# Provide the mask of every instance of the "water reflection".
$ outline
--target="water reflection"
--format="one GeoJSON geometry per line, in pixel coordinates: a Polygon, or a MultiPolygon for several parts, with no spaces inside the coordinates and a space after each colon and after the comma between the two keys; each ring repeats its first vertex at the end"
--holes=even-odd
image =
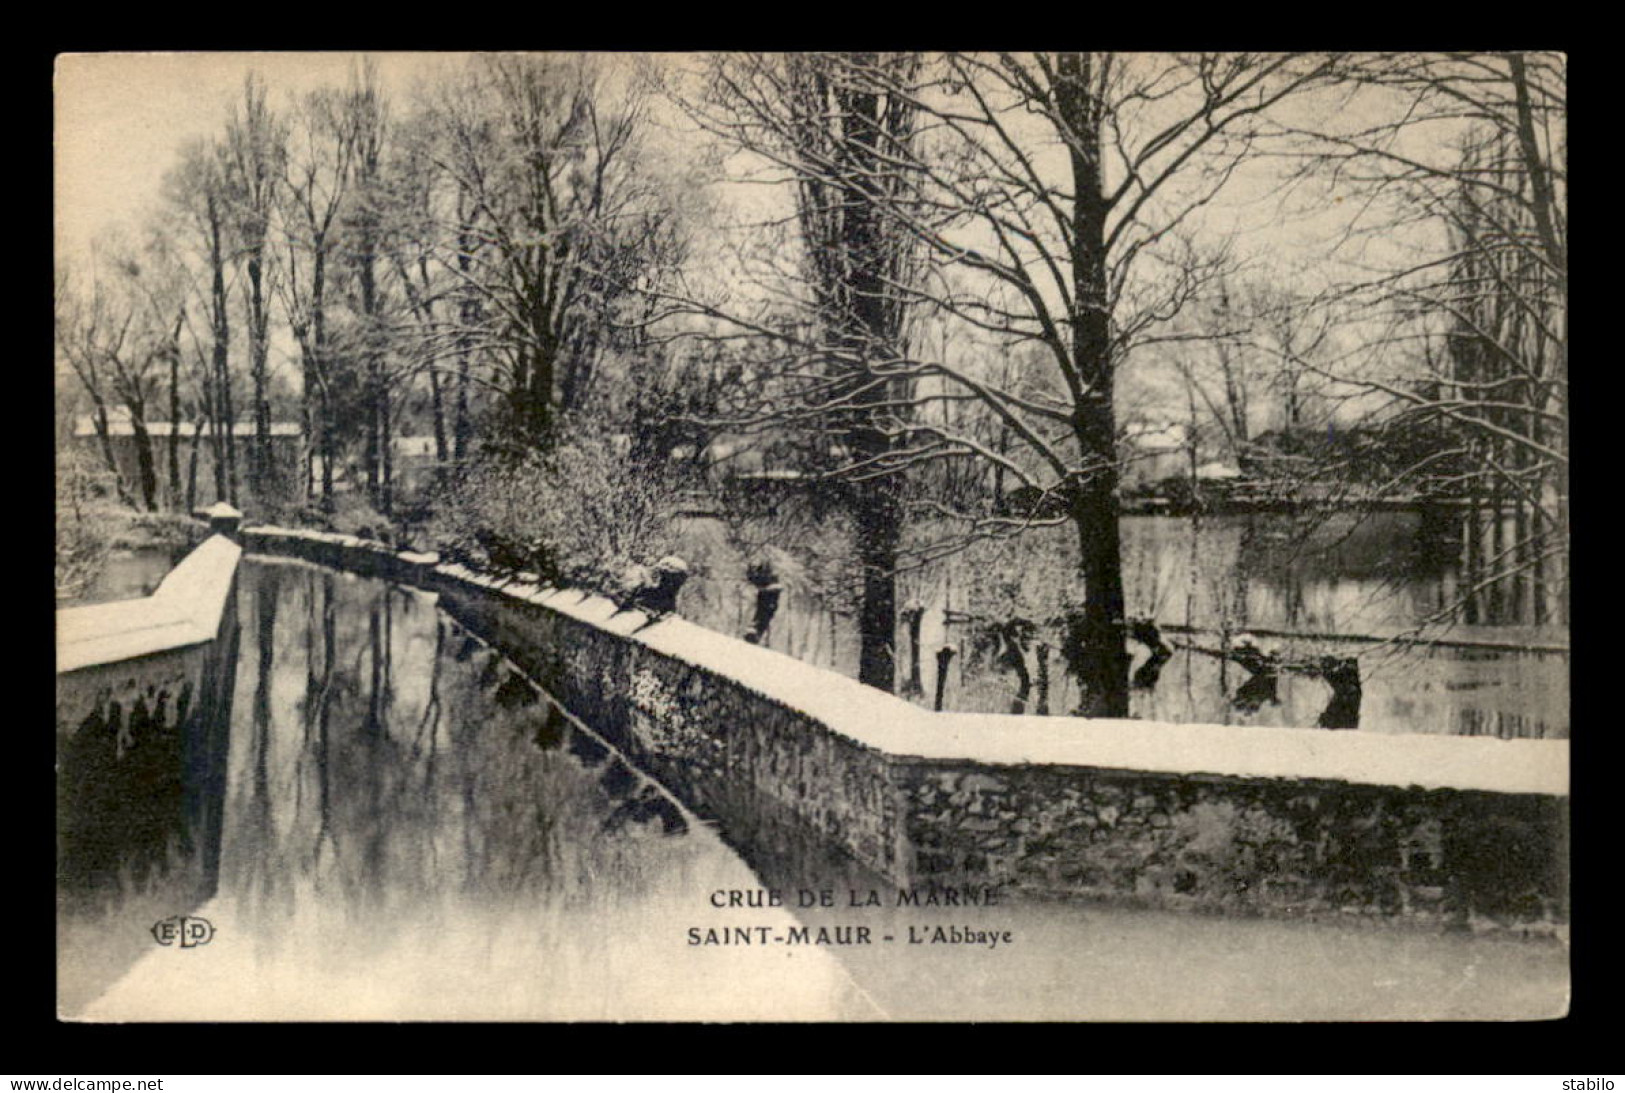
{"type": "Polygon", "coordinates": [[[744,1020],[1529,1017],[1555,1014],[1567,984],[1563,952],[1549,946],[1050,904],[902,912],[854,911],[847,891],[886,890],[885,882],[828,851],[786,805],[740,781],[725,836],[673,803],[616,749],[564,712],[425,594],[295,563],[247,562],[241,579],[242,638],[217,897],[200,910],[218,929],[210,945],[187,953],[154,949],[84,1013],[105,1020],[372,1019],[744,1020]],[[690,930],[785,929],[868,925],[876,944],[842,949],[690,945],[690,930]],[[831,907],[718,909],[716,892],[830,890],[831,907]],[[1005,929],[1017,940],[998,950],[910,944],[908,928],[1005,929]]]}
{"type": "MultiPolygon", "coordinates": [[[[241,578],[242,644],[217,897],[201,911],[217,928],[215,940],[182,963],[154,951],[87,1012],[112,1019],[704,1018],[721,1016],[729,984],[770,980],[779,970],[716,957],[700,961],[683,945],[682,926],[703,909],[703,892],[758,883],[743,861],[604,743],[574,723],[501,657],[443,613],[428,594],[300,564],[250,561],[241,578]]],[[[812,954],[796,983],[763,995],[763,1016],[834,1019],[874,1015],[837,965],[812,954]]]]}
{"type": "Polygon", "coordinates": [[[216,641],[204,646],[175,650],[144,660],[105,666],[59,680],[59,688],[96,695],[87,715],[77,726],[59,725],[57,768],[57,940],[58,1006],[71,1015],[124,972],[155,943],[150,930],[158,920],[191,912],[216,893],[221,851],[229,725],[239,633],[234,603],[229,600],[216,641]]]}
{"type": "MultiPolygon", "coordinates": [[[[1244,515],[1201,518],[1129,517],[1123,521],[1125,588],[1131,619],[1153,620],[1160,632],[1153,641],[1131,632],[1131,715],[1143,719],[1416,732],[1562,737],[1568,732],[1567,628],[1555,574],[1512,580],[1494,597],[1473,578],[1462,543],[1473,523],[1459,513],[1394,512],[1316,517],[1244,515]],[[1224,658],[1249,639],[1266,645],[1282,662],[1304,666],[1266,679],[1224,658]]],[[[1081,593],[1071,585],[1075,535],[1057,527],[992,544],[902,574],[898,693],[929,707],[940,690],[945,708],[997,712],[1071,711],[1078,705],[1077,683],[1052,651],[1064,648],[1065,614],[1081,593]]],[[[683,594],[681,611],[699,623],[736,635],[756,634],[757,589],[743,578],[752,561],[807,538],[770,524],[726,527],[719,519],[689,518],[680,550],[697,568],[683,594]]],[[[857,674],[856,612],[851,597],[840,592],[837,563],[805,562],[805,576],[778,571],[771,626],[760,640],[774,649],[850,675],[857,674]]],[[[840,551],[830,532],[819,528],[819,549],[840,551]]]]}
{"type": "Polygon", "coordinates": [[[268,564],[257,568],[252,595],[258,639],[248,737],[233,775],[225,858],[226,884],[253,916],[280,918],[299,885],[337,896],[332,906],[357,919],[392,915],[449,896],[508,902],[555,895],[585,899],[597,878],[613,873],[622,892],[644,875],[642,855],[631,843],[601,837],[614,798],[581,756],[536,747],[530,726],[538,696],[526,681],[447,619],[421,594],[324,571],[268,564]],[[463,657],[446,656],[449,644],[463,657]]]}

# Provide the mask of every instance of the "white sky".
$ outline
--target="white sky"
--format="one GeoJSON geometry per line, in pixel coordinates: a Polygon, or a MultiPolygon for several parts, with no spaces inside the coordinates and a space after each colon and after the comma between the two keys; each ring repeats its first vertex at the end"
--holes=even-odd
{"type": "MultiPolygon", "coordinates": [[[[157,201],[165,172],[174,164],[177,150],[191,139],[218,135],[251,70],[264,76],[274,106],[282,106],[289,96],[324,86],[343,86],[361,53],[241,53],[68,54],[58,58],[55,80],[55,178],[57,243],[62,254],[85,254],[92,238],[115,224],[138,225],[144,210],[157,201]]],[[[404,96],[428,62],[457,60],[458,54],[372,53],[381,85],[388,93],[404,96]]]]}
{"type": "MultiPolygon", "coordinates": [[[[259,72],[270,89],[273,107],[283,107],[289,98],[321,86],[342,86],[363,54],[350,52],[260,53],[68,54],[58,59],[55,83],[55,146],[56,226],[59,249],[66,255],[84,254],[93,238],[114,225],[137,226],[160,195],[163,177],[186,141],[218,135],[248,73],[259,72]]],[[[456,63],[467,54],[435,53],[371,53],[383,91],[398,102],[406,99],[416,78],[441,64],[456,63]]],[[[1256,209],[1239,212],[1238,219],[1254,228],[1269,218],[1256,209]]]]}

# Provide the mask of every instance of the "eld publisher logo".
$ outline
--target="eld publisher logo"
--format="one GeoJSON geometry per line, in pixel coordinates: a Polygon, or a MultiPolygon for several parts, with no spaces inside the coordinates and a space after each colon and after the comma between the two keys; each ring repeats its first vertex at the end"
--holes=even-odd
{"type": "Polygon", "coordinates": [[[200,917],[177,915],[159,921],[152,927],[151,931],[157,943],[166,947],[178,944],[180,948],[193,948],[208,944],[214,936],[215,928],[209,921],[200,917]]]}

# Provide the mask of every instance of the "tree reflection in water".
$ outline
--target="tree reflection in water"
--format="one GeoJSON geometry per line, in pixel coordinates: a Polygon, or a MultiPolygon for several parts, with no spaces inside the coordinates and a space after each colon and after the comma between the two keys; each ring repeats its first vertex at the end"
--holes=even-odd
{"type": "MultiPolygon", "coordinates": [[[[530,721],[537,693],[494,654],[458,631],[423,594],[330,572],[283,565],[255,566],[250,626],[258,638],[247,749],[237,764],[227,858],[233,887],[272,914],[291,886],[305,880],[318,892],[336,892],[357,914],[382,914],[450,892],[515,897],[557,887],[561,874],[594,872],[560,853],[562,835],[592,836],[591,808],[572,807],[595,790],[594,780],[534,745],[519,723],[530,721]]],[[[597,845],[590,853],[615,857],[619,850],[597,845]]]]}
{"type": "Polygon", "coordinates": [[[439,609],[431,595],[297,563],[249,560],[240,574],[243,641],[225,808],[218,895],[202,910],[217,927],[216,939],[185,962],[147,957],[85,1012],[108,1019],[236,1019],[627,1018],[718,1019],[729,1015],[730,987],[760,998],[769,1019],[871,1018],[876,1012],[827,954],[807,953],[790,983],[776,964],[688,950],[680,925],[705,912],[704,893],[760,884],[740,857],[587,728],[566,715],[510,664],[439,609]]]}

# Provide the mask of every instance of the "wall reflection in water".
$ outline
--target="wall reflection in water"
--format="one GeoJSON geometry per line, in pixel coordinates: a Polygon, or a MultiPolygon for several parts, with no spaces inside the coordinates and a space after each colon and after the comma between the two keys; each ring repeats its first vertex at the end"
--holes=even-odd
{"type": "Polygon", "coordinates": [[[58,1006],[70,1016],[124,972],[154,943],[150,930],[159,919],[191,912],[216,893],[221,847],[227,754],[239,631],[234,601],[229,600],[216,640],[205,645],[178,648],[130,661],[90,667],[59,677],[59,719],[65,709],[86,711],[76,724],[58,724],[57,787],[57,900],[58,1006]]]}
{"type": "Polygon", "coordinates": [[[218,930],[214,941],[183,962],[156,952],[91,1009],[92,1016],[123,1019],[367,1018],[372,1019],[716,1018],[730,1015],[753,978],[759,980],[763,1017],[831,1019],[874,1015],[834,962],[810,953],[793,982],[747,955],[703,956],[685,945],[686,926],[705,913],[707,891],[758,884],[745,862],[598,738],[575,724],[501,657],[443,613],[428,594],[305,565],[254,560],[245,564],[240,586],[243,632],[218,898],[204,910],[218,930]]]}

